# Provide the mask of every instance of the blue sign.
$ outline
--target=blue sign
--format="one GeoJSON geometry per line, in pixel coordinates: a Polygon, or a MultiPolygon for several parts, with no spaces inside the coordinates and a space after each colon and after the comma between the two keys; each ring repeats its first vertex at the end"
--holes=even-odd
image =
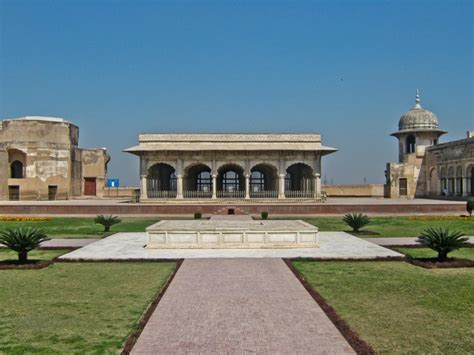
{"type": "Polygon", "coordinates": [[[118,188],[120,184],[120,183],[119,179],[107,179],[107,181],[106,186],[110,188],[118,188]]]}

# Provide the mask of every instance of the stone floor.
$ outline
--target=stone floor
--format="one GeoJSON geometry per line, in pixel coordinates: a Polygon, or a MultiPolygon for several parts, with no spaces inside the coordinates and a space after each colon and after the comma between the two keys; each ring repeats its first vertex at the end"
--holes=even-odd
{"type": "MultiPolygon", "coordinates": [[[[368,241],[382,246],[405,246],[420,245],[420,244],[416,242],[417,238],[409,237],[393,237],[391,238],[366,238],[364,239],[368,241]]],[[[468,243],[473,244],[474,244],[474,237],[468,237],[468,243]]]]}
{"type": "Polygon", "coordinates": [[[148,249],[144,248],[148,240],[145,233],[118,233],[61,256],[62,259],[108,260],[113,259],[121,260],[128,259],[170,259],[193,258],[293,258],[300,257],[323,258],[369,258],[402,256],[403,255],[343,232],[319,232],[319,238],[320,248],[262,249],[148,249]]]}
{"type": "Polygon", "coordinates": [[[193,259],[185,260],[145,327],[132,351],[133,354],[178,353],[274,353],[350,354],[354,354],[353,350],[321,309],[281,259],[193,259]]]}

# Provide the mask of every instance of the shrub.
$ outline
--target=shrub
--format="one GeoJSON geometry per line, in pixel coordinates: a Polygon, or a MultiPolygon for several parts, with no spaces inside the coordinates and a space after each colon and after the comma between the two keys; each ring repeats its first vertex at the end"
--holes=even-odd
{"type": "Polygon", "coordinates": [[[96,224],[100,224],[104,226],[104,233],[109,232],[111,227],[112,226],[116,224],[121,223],[121,221],[117,216],[107,215],[98,215],[95,219],[94,221],[96,224]]]}
{"type": "Polygon", "coordinates": [[[21,227],[13,229],[9,229],[0,232],[0,243],[4,245],[8,248],[18,253],[18,259],[20,263],[26,263],[28,260],[28,252],[38,247],[40,243],[49,239],[45,233],[35,228],[31,227],[21,227]]]}
{"type": "Polygon", "coordinates": [[[343,217],[343,221],[349,226],[351,227],[353,232],[359,232],[359,230],[370,223],[370,219],[367,215],[360,213],[348,213],[343,217]]]}
{"type": "Polygon", "coordinates": [[[464,234],[458,231],[450,232],[448,228],[445,229],[441,228],[429,228],[424,230],[418,238],[417,242],[439,253],[437,258],[439,262],[444,262],[447,258],[448,253],[468,245],[467,240],[469,239],[464,236],[463,238],[464,234]]]}
{"type": "Polygon", "coordinates": [[[470,216],[472,216],[472,213],[474,209],[474,199],[470,199],[472,200],[468,200],[466,204],[466,209],[470,216]]]}
{"type": "Polygon", "coordinates": [[[268,219],[268,215],[269,215],[267,211],[263,211],[262,213],[261,211],[261,217],[263,220],[267,220],[268,219]]]}
{"type": "Polygon", "coordinates": [[[201,219],[202,217],[202,213],[198,211],[199,212],[195,212],[194,215],[194,219],[201,219]]]}

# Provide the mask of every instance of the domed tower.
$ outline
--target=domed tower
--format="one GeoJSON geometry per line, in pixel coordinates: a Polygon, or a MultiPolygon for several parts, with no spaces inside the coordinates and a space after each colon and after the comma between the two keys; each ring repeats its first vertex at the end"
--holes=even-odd
{"type": "Polygon", "coordinates": [[[399,163],[388,163],[386,173],[386,188],[385,193],[386,197],[396,198],[401,197],[412,198],[425,196],[427,192],[426,174],[424,164],[425,152],[426,148],[437,144],[440,136],[447,133],[439,129],[438,118],[434,113],[422,108],[420,104],[420,97],[418,89],[416,95],[416,102],[414,107],[400,117],[398,131],[391,134],[399,140],[399,163]]]}
{"type": "Polygon", "coordinates": [[[440,136],[446,133],[446,132],[439,129],[438,120],[437,116],[434,113],[422,108],[420,104],[420,99],[419,90],[416,91],[416,103],[414,107],[400,117],[398,128],[398,131],[391,134],[391,135],[399,139],[399,162],[407,162],[410,156],[414,156],[421,159],[424,156],[425,148],[432,145],[436,145],[440,136]]]}

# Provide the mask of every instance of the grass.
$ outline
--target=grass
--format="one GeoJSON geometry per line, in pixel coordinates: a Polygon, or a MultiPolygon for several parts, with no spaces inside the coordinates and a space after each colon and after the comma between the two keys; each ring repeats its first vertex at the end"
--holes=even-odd
{"type": "MultiPolygon", "coordinates": [[[[28,253],[28,258],[31,262],[31,260],[51,260],[58,256],[68,253],[71,250],[63,249],[46,250],[42,249],[36,249],[28,253]]],[[[0,248],[0,261],[5,261],[9,260],[16,261],[18,260],[17,252],[4,248],[0,248]]]]}
{"type": "MultiPolygon", "coordinates": [[[[431,249],[427,248],[408,248],[398,247],[395,249],[406,255],[408,255],[414,258],[432,258],[437,257],[437,253],[431,249]]],[[[471,247],[467,248],[462,248],[458,250],[452,252],[448,254],[448,257],[452,257],[471,260],[474,260],[474,248],[471,247]]]]}
{"type": "MultiPolygon", "coordinates": [[[[103,226],[94,223],[94,217],[86,218],[71,218],[60,217],[45,221],[0,221],[0,230],[8,228],[13,228],[23,226],[29,226],[41,229],[51,238],[101,238],[103,235],[103,226]]],[[[120,232],[144,232],[146,227],[158,221],[156,218],[121,218],[122,222],[111,227],[111,233],[120,232]]]]}
{"type": "MultiPolygon", "coordinates": [[[[395,217],[371,217],[371,223],[362,229],[360,233],[355,234],[360,237],[418,237],[423,230],[429,227],[439,227],[448,228],[452,230],[458,230],[469,236],[474,236],[474,218],[465,220],[461,219],[455,220],[413,220],[405,216],[399,216],[395,217]]],[[[306,219],[305,221],[318,226],[321,231],[345,231],[349,232],[352,230],[342,221],[342,217],[319,217],[306,219]]]]}
{"type": "Polygon", "coordinates": [[[474,281],[474,269],[443,269],[429,270],[416,267],[404,262],[327,262],[295,261],[294,264],[308,282],[324,297],[361,337],[371,344],[377,353],[444,353],[448,354],[474,353],[474,331],[472,327],[474,323],[474,281]]]}
{"type": "Polygon", "coordinates": [[[0,353],[26,353],[39,352],[49,354],[58,353],[118,353],[127,338],[135,329],[139,320],[153,298],[162,287],[176,266],[174,262],[160,263],[145,263],[56,263],[47,268],[39,270],[0,270],[0,317],[0,353]]]}

